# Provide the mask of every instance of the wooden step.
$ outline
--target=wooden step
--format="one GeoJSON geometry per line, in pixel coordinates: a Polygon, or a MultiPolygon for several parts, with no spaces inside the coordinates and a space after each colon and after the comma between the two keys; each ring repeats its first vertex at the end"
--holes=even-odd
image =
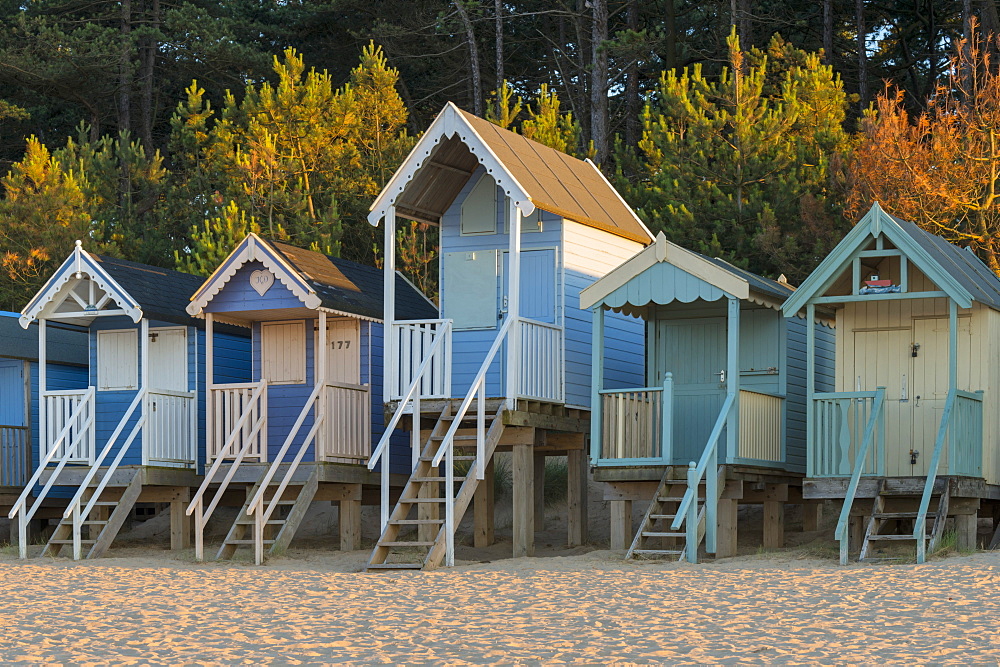
{"type": "MultiPolygon", "coordinates": [[[[236,524],[240,525],[244,525],[251,526],[256,525],[254,518],[250,517],[246,518],[240,517],[242,518],[237,519],[236,524]]],[[[287,522],[282,519],[272,519],[265,522],[265,525],[283,525],[287,522]]]]}
{"type": "MultiPolygon", "coordinates": [[[[243,539],[237,540],[227,540],[224,544],[231,545],[254,545],[255,541],[252,539],[247,540],[243,539]]],[[[273,544],[274,540],[265,539],[261,542],[266,545],[273,544]]]]}
{"type": "Polygon", "coordinates": [[[668,532],[646,531],[642,532],[643,537],[686,537],[686,532],[668,532]]]}
{"type": "Polygon", "coordinates": [[[440,525],[445,523],[444,519],[398,519],[396,520],[391,520],[390,523],[397,525],[440,525]]]}
{"type": "MultiPolygon", "coordinates": [[[[471,441],[475,442],[478,438],[474,435],[456,435],[451,439],[455,442],[467,441],[471,441]]],[[[432,441],[443,441],[445,437],[444,435],[432,435],[429,439],[432,441]]]]}
{"type": "Polygon", "coordinates": [[[649,518],[652,520],[663,519],[672,519],[676,518],[677,514],[651,514],[649,518]]]}
{"type": "Polygon", "coordinates": [[[379,542],[379,546],[386,547],[428,547],[432,546],[436,543],[432,541],[390,541],[386,542],[379,542]]]}
{"type": "Polygon", "coordinates": [[[642,549],[636,549],[631,553],[635,554],[652,555],[680,555],[684,552],[681,550],[664,550],[642,549]]]}
{"type": "MultiPolygon", "coordinates": [[[[454,461],[472,461],[476,460],[476,456],[462,456],[456,455],[452,457],[454,461]]],[[[434,456],[421,456],[419,460],[425,462],[429,462],[433,461],[434,456]]],[[[442,457],[442,464],[445,463],[446,457],[442,457]]]]}
{"type": "MultiPolygon", "coordinates": [[[[879,519],[916,519],[919,513],[915,512],[895,512],[893,513],[876,513],[875,517],[879,519]]],[[[936,512],[928,512],[925,516],[929,519],[937,518],[936,512]]]]}
{"type": "Polygon", "coordinates": [[[872,535],[868,537],[869,541],[916,541],[912,534],[902,535],[890,535],[872,535]]]}
{"type": "Polygon", "coordinates": [[[398,570],[411,569],[419,570],[422,569],[422,563],[380,563],[378,564],[371,564],[367,565],[366,569],[398,570]]]}
{"type": "Polygon", "coordinates": [[[106,520],[85,520],[80,523],[83,525],[107,525],[109,522],[106,520]]]}
{"type": "MultiPolygon", "coordinates": [[[[74,540],[70,539],[53,539],[49,540],[48,544],[55,544],[70,545],[74,544],[74,540]]],[[[83,539],[79,543],[89,545],[96,544],[97,540],[83,539]]]]}
{"type": "MultiPolygon", "coordinates": [[[[683,497],[678,497],[658,496],[657,499],[658,502],[681,502],[683,499],[683,497]]],[[[699,503],[703,500],[699,498],[699,503]]]]}
{"type": "Polygon", "coordinates": [[[447,500],[444,498],[425,498],[417,497],[419,498],[402,499],[398,502],[403,503],[425,503],[432,502],[439,503],[443,503],[447,500]]]}
{"type": "MultiPolygon", "coordinates": [[[[411,478],[411,481],[416,482],[447,482],[447,478],[442,476],[435,477],[415,477],[411,478]]],[[[453,481],[459,482],[463,481],[468,478],[464,476],[453,476],[453,481]]]]}

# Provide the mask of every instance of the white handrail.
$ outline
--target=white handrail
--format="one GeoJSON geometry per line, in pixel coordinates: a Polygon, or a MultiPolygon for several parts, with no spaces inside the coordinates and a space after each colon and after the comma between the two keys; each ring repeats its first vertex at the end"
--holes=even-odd
{"type": "MultiPolygon", "coordinates": [[[[419,438],[419,390],[422,380],[437,352],[444,344],[451,332],[452,320],[445,320],[443,324],[407,389],[402,396],[396,410],[387,425],[376,447],[370,455],[367,466],[370,471],[381,461],[381,478],[380,508],[381,528],[383,532],[389,520],[389,457],[391,436],[399,422],[410,400],[414,400],[413,413],[415,437],[419,438]]],[[[419,452],[414,457],[419,457],[419,452]]]]}

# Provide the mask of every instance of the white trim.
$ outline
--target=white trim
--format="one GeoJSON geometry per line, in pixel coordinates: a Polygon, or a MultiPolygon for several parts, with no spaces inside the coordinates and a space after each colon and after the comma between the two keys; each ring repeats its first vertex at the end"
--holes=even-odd
{"type": "Polygon", "coordinates": [[[530,196],[453,103],[449,102],[438,115],[371,205],[368,220],[373,226],[377,226],[415,175],[433,154],[438,144],[444,139],[454,137],[457,133],[465,145],[524,215],[530,215],[536,208],[530,196]]]}
{"type": "Polygon", "coordinates": [[[338,310],[324,307],[320,307],[315,309],[318,313],[325,313],[333,315],[337,317],[341,317],[354,319],[381,323],[383,321],[377,318],[376,318],[338,310]]]}
{"type": "Polygon", "coordinates": [[[266,242],[252,232],[241,243],[220,265],[191,298],[191,303],[185,308],[190,316],[200,316],[204,309],[243,266],[252,261],[260,262],[273,273],[278,280],[309,309],[317,309],[321,304],[321,300],[313,288],[304,281],[295,269],[280,257],[279,253],[266,242]],[[257,246],[259,242],[268,252],[258,251],[257,246]],[[221,270],[223,266],[227,266],[225,270],[221,270]]]}

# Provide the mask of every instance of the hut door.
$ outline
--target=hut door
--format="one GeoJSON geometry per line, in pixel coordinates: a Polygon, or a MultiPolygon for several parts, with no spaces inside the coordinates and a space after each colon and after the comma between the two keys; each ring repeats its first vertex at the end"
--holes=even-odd
{"type": "Polygon", "coordinates": [[[656,386],[662,384],[664,373],[671,372],[673,377],[674,397],[673,422],[673,447],[675,463],[686,463],[700,458],[723,403],[725,389],[720,372],[726,368],[726,318],[699,318],[696,319],[659,321],[656,330],[656,357],[658,361],[653,379],[656,386]]]}
{"type": "Polygon", "coordinates": [[[322,399],[325,403],[326,422],[318,438],[319,458],[325,460],[345,460],[349,457],[360,457],[369,451],[371,413],[369,387],[361,385],[360,322],[354,319],[345,318],[327,320],[327,363],[326,376],[327,386],[322,399]]]}
{"type": "Polygon", "coordinates": [[[359,324],[358,320],[344,318],[328,320],[327,329],[327,343],[329,347],[327,355],[327,379],[330,382],[359,385],[360,381],[360,357],[359,324]]]}
{"type": "Polygon", "coordinates": [[[192,436],[192,425],[195,418],[194,393],[188,391],[186,328],[166,328],[162,329],[151,329],[149,333],[149,388],[147,418],[145,458],[148,463],[156,465],[183,466],[195,460],[195,440],[192,436]]]}
{"type": "MultiPolygon", "coordinates": [[[[517,396],[535,400],[558,402],[563,401],[559,358],[551,352],[562,347],[562,331],[558,328],[556,266],[554,248],[521,251],[519,316],[527,321],[520,328],[520,356],[523,360],[517,396]]],[[[505,317],[509,303],[509,253],[504,252],[503,257],[498,308],[501,318],[505,317]]],[[[506,353],[501,362],[505,368],[503,377],[506,377],[506,353]]],[[[502,385],[500,395],[505,394],[502,385]]]]}
{"type": "Polygon", "coordinates": [[[886,388],[884,409],[886,428],[886,472],[891,476],[911,474],[908,454],[911,443],[915,392],[912,380],[910,349],[911,329],[886,329],[882,330],[860,331],[854,333],[854,374],[846,379],[848,385],[844,387],[844,391],[874,391],[880,386],[886,388]]]}
{"type": "Polygon", "coordinates": [[[0,429],[7,427],[15,427],[19,428],[25,426],[25,388],[23,372],[24,362],[16,360],[0,360],[0,395],[3,399],[0,403],[0,429]]]}
{"type": "Polygon", "coordinates": [[[30,439],[27,427],[26,400],[26,390],[24,378],[24,370],[25,362],[17,360],[0,360],[0,438],[0,486],[23,486],[28,480],[30,452],[30,439]]]}
{"type": "MultiPolygon", "coordinates": [[[[913,344],[921,346],[916,350],[917,357],[911,357],[913,364],[913,378],[909,401],[912,407],[912,447],[920,453],[913,468],[909,465],[909,447],[899,452],[901,475],[925,475],[927,464],[932,455],[949,389],[949,324],[947,318],[914,320],[913,344]]],[[[964,390],[979,389],[970,387],[969,371],[972,367],[971,350],[971,330],[969,318],[958,318],[958,388],[964,390]]],[[[947,464],[943,458],[941,470],[947,464]]]]}

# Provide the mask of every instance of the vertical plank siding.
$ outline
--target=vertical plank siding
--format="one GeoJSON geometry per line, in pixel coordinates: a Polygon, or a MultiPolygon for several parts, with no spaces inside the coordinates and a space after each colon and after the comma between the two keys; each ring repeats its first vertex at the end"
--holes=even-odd
{"type": "Polygon", "coordinates": [[[519,322],[520,332],[521,367],[519,375],[520,384],[518,397],[526,399],[562,403],[565,399],[563,331],[561,327],[545,323],[524,319],[519,322]]]}
{"type": "Polygon", "coordinates": [[[0,487],[7,486],[22,487],[28,482],[31,472],[29,450],[30,429],[26,426],[14,426],[0,425],[0,487]]]}
{"type": "Polygon", "coordinates": [[[743,458],[775,462],[782,462],[781,442],[783,428],[784,398],[742,389],[739,394],[740,412],[738,455],[743,458]]]}
{"type": "Polygon", "coordinates": [[[631,390],[601,393],[603,431],[601,441],[601,460],[611,462],[626,459],[663,459],[663,390],[659,388],[644,388],[631,390]]]}
{"type": "Polygon", "coordinates": [[[326,423],[325,429],[330,436],[321,440],[324,445],[318,459],[337,462],[356,463],[367,460],[371,452],[371,430],[369,420],[371,408],[371,392],[369,386],[330,382],[326,387],[326,423]]]}

